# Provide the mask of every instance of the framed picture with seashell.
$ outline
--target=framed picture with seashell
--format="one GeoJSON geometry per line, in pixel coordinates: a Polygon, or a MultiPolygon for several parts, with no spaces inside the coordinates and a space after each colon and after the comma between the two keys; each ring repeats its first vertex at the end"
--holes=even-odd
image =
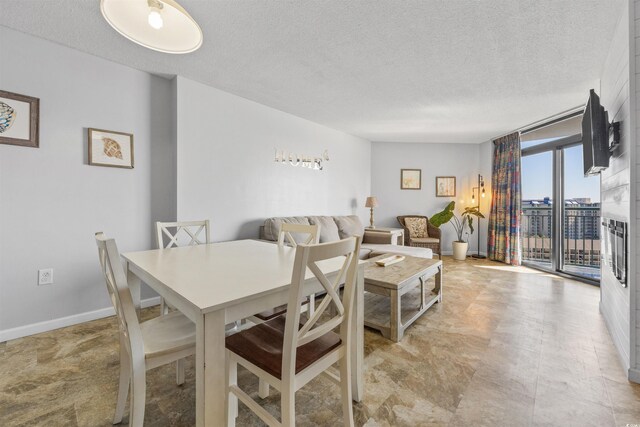
{"type": "Polygon", "coordinates": [[[88,128],[88,165],[133,169],[134,165],[134,151],[133,134],[99,129],[88,128]]]}
{"type": "Polygon", "coordinates": [[[37,98],[0,90],[0,144],[6,144],[37,148],[39,147],[39,99],[37,98]]]}

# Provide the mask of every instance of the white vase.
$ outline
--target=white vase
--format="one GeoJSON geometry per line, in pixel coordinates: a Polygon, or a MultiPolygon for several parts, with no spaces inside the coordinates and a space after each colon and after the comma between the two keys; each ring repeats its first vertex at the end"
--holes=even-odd
{"type": "Polygon", "coordinates": [[[468,242],[460,242],[454,241],[453,244],[453,257],[455,260],[459,260],[463,261],[466,259],[466,255],[468,250],[468,242]]]}

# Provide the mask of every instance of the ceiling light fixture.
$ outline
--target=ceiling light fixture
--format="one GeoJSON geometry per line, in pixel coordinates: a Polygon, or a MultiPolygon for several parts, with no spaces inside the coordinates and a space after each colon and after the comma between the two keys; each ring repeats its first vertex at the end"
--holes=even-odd
{"type": "Polygon", "coordinates": [[[190,53],[196,50],[202,45],[203,37],[202,30],[193,18],[175,0],[101,0],[100,5],[101,12],[106,21],[119,33],[130,40],[140,45],[163,53],[180,54],[190,53]]]}
{"type": "Polygon", "coordinates": [[[155,29],[161,29],[163,26],[163,19],[161,13],[163,7],[162,3],[157,0],[148,0],[149,12],[148,18],[148,22],[151,27],[155,29]]]}

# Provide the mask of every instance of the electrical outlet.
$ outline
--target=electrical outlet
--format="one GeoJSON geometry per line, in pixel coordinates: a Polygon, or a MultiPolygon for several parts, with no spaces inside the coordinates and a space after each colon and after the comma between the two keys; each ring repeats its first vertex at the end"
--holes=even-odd
{"type": "Polygon", "coordinates": [[[46,269],[42,269],[38,270],[38,285],[49,285],[54,283],[53,278],[53,268],[48,268],[46,269]]]}

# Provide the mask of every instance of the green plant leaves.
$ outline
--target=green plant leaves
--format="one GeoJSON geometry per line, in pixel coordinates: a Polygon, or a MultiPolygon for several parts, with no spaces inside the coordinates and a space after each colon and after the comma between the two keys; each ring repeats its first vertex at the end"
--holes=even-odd
{"type": "Polygon", "coordinates": [[[456,202],[452,201],[445,207],[443,211],[435,214],[428,220],[433,226],[439,227],[444,224],[450,222],[454,215],[455,203],[456,202]]]}

